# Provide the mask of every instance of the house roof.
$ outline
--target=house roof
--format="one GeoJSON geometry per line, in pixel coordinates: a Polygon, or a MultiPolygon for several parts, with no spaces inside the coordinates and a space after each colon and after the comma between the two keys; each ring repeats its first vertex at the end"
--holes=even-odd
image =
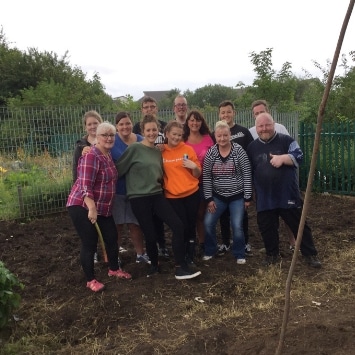
{"type": "Polygon", "coordinates": [[[141,102],[144,97],[148,96],[152,97],[158,102],[164,98],[170,91],[168,90],[166,91],[143,91],[144,96],[139,99],[138,101],[141,102]]]}

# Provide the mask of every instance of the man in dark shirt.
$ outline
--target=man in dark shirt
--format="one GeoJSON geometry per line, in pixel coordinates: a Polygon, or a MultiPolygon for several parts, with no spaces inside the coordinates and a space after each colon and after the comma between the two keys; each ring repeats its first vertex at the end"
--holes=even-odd
{"type": "MultiPolygon", "coordinates": [[[[142,100],[141,104],[141,108],[142,116],[143,117],[146,115],[153,115],[157,117],[158,111],[158,106],[157,102],[154,98],[149,96],[145,96],[142,100]]],[[[157,138],[155,143],[158,144],[163,144],[164,142],[164,134],[163,136],[164,129],[167,123],[163,121],[158,119],[158,121],[160,125],[160,132],[157,138]]],[[[140,121],[134,125],[133,129],[133,133],[142,135],[141,131],[140,123],[140,121]]]]}
{"type": "MultiPolygon", "coordinates": [[[[257,221],[266,251],[266,258],[263,265],[269,265],[278,262],[280,257],[279,248],[279,216],[283,219],[296,238],[301,218],[303,203],[299,189],[297,169],[303,158],[303,154],[297,142],[291,137],[275,131],[275,123],[270,113],[262,113],[256,117],[256,130],[259,138],[249,144],[247,152],[252,168],[254,186],[256,197],[257,221]]],[[[300,249],[304,259],[311,267],[320,268],[321,264],[317,257],[317,251],[314,245],[313,238],[310,227],[305,223],[300,249]]]]}

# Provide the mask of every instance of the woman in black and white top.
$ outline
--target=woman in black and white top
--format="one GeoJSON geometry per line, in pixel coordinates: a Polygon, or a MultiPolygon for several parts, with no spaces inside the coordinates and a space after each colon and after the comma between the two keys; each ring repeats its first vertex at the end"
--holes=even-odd
{"type": "Polygon", "coordinates": [[[209,149],[205,157],[203,168],[203,184],[204,196],[207,203],[207,209],[204,221],[205,231],[205,254],[202,260],[210,260],[217,252],[217,245],[216,226],[220,216],[228,208],[230,212],[233,237],[232,253],[237,260],[237,264],[245,264],[245,242],[242,222],[245,208],[249,207],[252,196],[252,177],[250,164],[246,153],[240,145],[230,141],[231,135],[229,125],[224,121],[217,121],[215,128],[215,134],[216,144],[209,149]]]}

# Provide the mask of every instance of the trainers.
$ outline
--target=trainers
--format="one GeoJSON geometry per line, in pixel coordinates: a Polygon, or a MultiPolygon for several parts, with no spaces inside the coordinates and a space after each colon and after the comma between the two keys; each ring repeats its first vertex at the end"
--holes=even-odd
{"type": "Polygon", "coordinates": [[[237,259],[237,264],[245,264],[246,263],[246,259],[237,259]]]}
{"type": "Polygon", "coordinates": [[[133,277],[130,274],[120,269],[114,271],[113,270],[109,270],[108,272],[108,276],[110,277],[112,276],[123,279],[130,279],[133,277]]]}
{"type": "Polygon", "coordinates": [[[310,255],[308,256],[303,256],[304,259],[306,263],[310,266],[314,268],[321,268],[321,263],[316,255],[310,255]]]}
{"type": "Polygon", "coordinates": [[[295,250],[295,245],[290,245],[289,248],[289,249],[292,254],[295,250]]]}
{"type": "Polygon", "coordinates": [[[223,244],[219,245],[217,253],[218,256],[222,256],[227,252],[230,250],[230,246],[224,245],[226,244],[223,244]]]}
{"type": "Polygon", "coordinates": [[[248,256],[253,256],[253,254],[251,246],[248,242],[245,246],[245,255],[248,256]]]}
{"type": "Polygon", "coordinates": [[[98,255],[96,251],[94,254],[94,262],[95,264],[98,263],[98,255]]]}
{"type": "Polygon", "coordinates": [[[170,256],[169,252],[167,248],[158,248],[158,256],[160,256],[166,258],[170,258],[170,256]]]}
{"type": "Polygon", "coordinates": [[[270,265],[279,263],[281,261],[281,257],[278,255],[266,255],[266,257],[262,263],[263,266],[270,266],[270,265]]]}
{"type": "Polygon", "coordinates": [[[119,253],[122,253],[127,252],[127,249],[124,248],[120,246],[119,249],[119,253]]]}
{"type": "Polygon", "coordinates": [[[137,263],[146,263],[150,264],[152,262],[149,259],[148,255],[146,253],[142,255],[138,255],[137,253],[136,262],[137,263]]]}
{"type": "Polygon", "coordinates": [[[160,273],[160,269],[159,265],[151,265],[148,271],[147,276],[148,277],[152,277],[160,273]]]}
{"type": "Polygon", "coordinates": [[[202,258],[203,261],[207,261],[212,259],[214,257],[212,256],[204,255],[202,258]]]}
{"type": "Polygon", "coordinates": [[[97,292],[101,291],[106,287],[101,283],[99,282],[95,279],[91,280],[93,281],[87,282],[86,287],[93,291],[93,292],[97,292]]]}
{"type": "Polygon", "coordinates": [[[190,279],[194,278],[200,275],[201,275],[201,271],[192,271],[190,270],[186,267],[184,268],[180,266],[181,267],[177,267],[175,271],[175,277],[177,280],[181,280],[190,279]]]}

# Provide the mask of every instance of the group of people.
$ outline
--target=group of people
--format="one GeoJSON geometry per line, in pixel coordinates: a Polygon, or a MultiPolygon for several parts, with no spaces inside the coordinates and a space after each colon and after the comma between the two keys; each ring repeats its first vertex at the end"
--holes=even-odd
{"type": "MultiPolygon", "coordinates": [[[[197,110],[188,111],[187,99],[179,94],[174,101],[174,117],[169,123],[157,119],[158,105],[153,97],[144,97],[141,103],[142,120],[133,126],[129,112],[119,112],[115,118],[115,126],[102,120],[98,112],[90,111],[84,115],[83,122],[87,135],[78,141],[74,154],[73,173],[74,183],[67,202],[68,210],[81,241],[80,257],[88,288],[95,292],[103,290],[105,285],[95,279],[94,262],[97,251],[98,229],[102,231],[109,266],[108,275],[131,280],[131,275],[122,270],[118,256],[124,225],[126,225],[137,255],[136,262],[148,264],[147,276],[152,277],[160,272],[160,257],[170,258],[170,253],[166,245],[164,224],[168,226],[172,233],[171,245],[175,266],[175,278],[179,280],[192,279],[202,274],[195,265],[197,251],[205,262],[231,250],[237,264],[246,264],[246,256],[252,255],[248,232],[248,208],[254,199],[256,203],[258,225],[266,250],[265,266],[279,261],[279,216],[290,229],[290,246],[294,245],[302,212],[302,200],[298,185],[297,169],[304,155],[297,143],[282,125],[275,123],[264,100],[258,100],[251,104],[256,126],[249,129],[235,123],[236,112],[232,101],[223,101],[219,106],[219,118],[212,133],[201,112],[197,110]],[[218,245],[216,229],[219,220],[223,242],[218,245]]],[[[305,260],[311,267],[321,267],[310,229],[306,222],[300,249],[305,260]]]]}

